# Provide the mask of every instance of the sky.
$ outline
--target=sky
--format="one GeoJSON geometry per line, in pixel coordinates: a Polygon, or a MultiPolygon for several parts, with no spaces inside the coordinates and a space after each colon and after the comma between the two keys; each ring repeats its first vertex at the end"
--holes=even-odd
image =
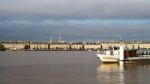
{"type": "Polygon", "coordinates": [[[49,41],[50,37],[57,41],[59,36],[60,36],[62,40],[69,41],[83,41],[88,40],[86,41],[108,40],[118,40],[122,37],[122,40],[150,40],[150,4],[150,0],[0,0],[0,40],[30,40],[49,41]]]}

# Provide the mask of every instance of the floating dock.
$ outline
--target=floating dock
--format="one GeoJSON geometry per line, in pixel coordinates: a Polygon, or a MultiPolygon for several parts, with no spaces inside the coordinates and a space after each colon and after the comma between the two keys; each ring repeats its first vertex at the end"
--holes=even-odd
{"type": "Polygon", "coordinates": [[[138,60],[136,61],[141,60],[150,60],[150,57],[132,57],[124,59],[127,61],[135,61],[138,60]]]}

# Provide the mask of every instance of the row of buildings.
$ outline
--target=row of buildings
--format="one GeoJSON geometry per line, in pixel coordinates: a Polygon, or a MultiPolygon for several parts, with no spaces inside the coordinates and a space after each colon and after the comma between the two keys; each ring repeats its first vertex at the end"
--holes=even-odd
{"type": "Polygon", "coordinates": [[[125,47],[125,48],[132,49],[139,49],[141,48],[150,49],[150,43],[138,42],[107,42],[91,43],[84,43],[80,42],[76,43],[63,43],[55,42],[51,43],[45,42],[38,42],[24,41],[26,42],[20,41],[15,42],[7,41],[8,42],[4,41],[6,42],[1,42],[7,50],[26,50],[24,49],[29,50],[94,50],[103,49],[107,49],[111,46],[119,46],[121,45],[125,47]]]}

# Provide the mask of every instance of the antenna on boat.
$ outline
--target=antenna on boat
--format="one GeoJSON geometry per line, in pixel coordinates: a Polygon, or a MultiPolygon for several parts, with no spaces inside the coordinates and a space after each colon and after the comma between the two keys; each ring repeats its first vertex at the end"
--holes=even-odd
{"type": "Polygon", "coordinates": [[[119,40],[120,38],[120,41],[122,41],[122,37],[120,36],[119,40]]]}
{"type": "Polygon", "coordinates": [[[123,39],[121,34],[119,37],[119,41],[122,42],[123,42],[123,39]]]}

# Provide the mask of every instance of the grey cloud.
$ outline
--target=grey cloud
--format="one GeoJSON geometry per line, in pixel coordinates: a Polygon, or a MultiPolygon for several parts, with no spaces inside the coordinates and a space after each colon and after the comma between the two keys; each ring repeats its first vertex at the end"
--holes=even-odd
{"type": "Polygon", "coordinates": [[[86,25],[90,24],[91,25],[97,25],[97,24],[101,25],[99,24],[104,25],[108,25],[113,24],[120,25],[122,24],[131,25],[135,24],[134,25],[138,24],[136,25],[143,25],[150,24],[150,19],[145,19],[147,20],[143,19],[135,19],[137,20],[131,19],[88,19],[84,20],[78,19],[62,19],[62,20],[48,19],[50,18],[44,19],[45,18],[41,19],[37,19],[39,18],[33,19],[27,19],[21,18],[23,19],[19,18],[21,19],[4,19],[0,20],[0,24],[25,24],[30,25],[34,24],[49,25],[56,25],[69,24],[67,25],[73,24],[80,25],[78,24],[82,25],[80,24],[86,25]]]}
{"type": "Polygon", "coordinates": [[[43,25],[38,23],[26,24],[20,24],[16,23],[10,24],[6,23],[8,24],[4,24],[0,25],[0,36],[1,40],[8,39],[16,39],[20,40],[24,39],[29,40],[43,40],[48,41],[51,35],[52,36],[55,38],[56,41],[58,39],[58,35],[61,35],[64,40],[91,40],[110,39],[117,39],[117,41],[120,37],[119,36],[126,40],[129,39],[149,39],[150,33],[149,35],[150,28],[150,24],[143,25],[139,24],[132,24],[128,25],[124,24],[107,24],[109,25],[101,24],[73,24],[67,23],[59,24],[61,23],[55,24],[51,24],[43,25]]]}
{"type": "Polygon", "coordinates": [[[57,38],[59,34],[61,35],[63,39],[68,40],[87,40],[92,39],[90,40],[111,39],[119,39],[119,36],[121,36],[125,39],[149,39],[150,33],[149,35],[150,27],[150,1],[148,0],[0,0],[0,40],[7,40],[11,39],[22,40],[22,39],[29,40],[49,40],[50,35],[51,36],[57,38]]]}
{"type": "Polygon", "coordinates": [[[150,18],[150,1],[148,0],[11,0],[13,1],[7,0],[1,0],[0,3],[0,15],[3,16],[45,16],[54,17],[59,18],[57,17],[64,18],[62,17],[69,18],[85,18],[83,19],[90,18],[133,18],[137,19],[146,18],[150,18]]]}

